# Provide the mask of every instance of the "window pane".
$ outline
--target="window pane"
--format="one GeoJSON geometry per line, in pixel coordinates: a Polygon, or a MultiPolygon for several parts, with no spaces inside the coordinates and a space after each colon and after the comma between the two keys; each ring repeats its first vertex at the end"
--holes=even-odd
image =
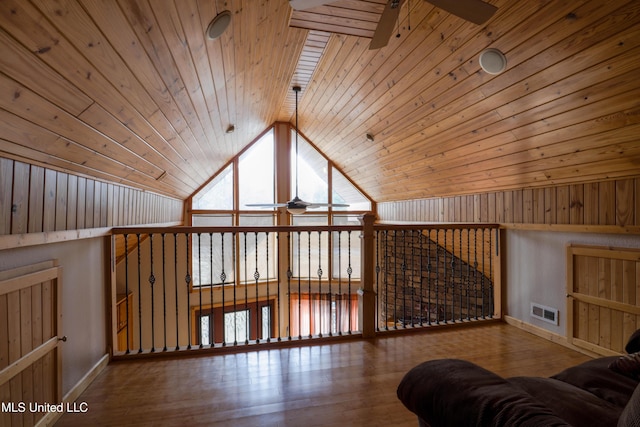
{"type": "Polygon", "coordinates": [[[250,315],[249,310],[241,310],[239,311],[224,313],[224,341],[228,343],[239,342],[245,342],[249,336],[249,325],[250,315]]]}
{"type": "Polygon", "coordinates": [[[348,207],[338,207],[332,209],[336,210],[367,211],[371,210],[371,203],[343,174],[334,168],[332,168],[332,203],[348,204],[348,207]]]}
{"type": "MultiPolygon", "coordinates": [[[[208,286],[212,284],[217,285],[222,283],[224,278],[225,285],[235,282],[233,262],[233,252],[234,242],[232,233],[228,232],[223,235],[219,233],[211,233],[194,234],[192,237],[192,270],[193,286],[208,286]]],[[[193,215],[192,220],[194,226],[231,226],[233,217],[230,215],[193,215]]]]}
{"type": "MultiPolygon", "coordinates": [[[[263,232],[257,233],[239,233],[240,265],[240,279],[241,283],[255,283],[255,275],[257,271],[259,283],[269,279],[275,279],[277,276],[276,260],[277,262],[276,238],[275,233],[268,234],[263,232]]],[[[267,214],[265,215],[240,215],[239,220],[239,226],[274,226],[275,218],[274,214],[267,214]]]]}
{"type": "MultiPolygon", "coordinates": [[[[291,269],[294,276],[299,277],[319,279],[328,279],[328,232],[324,232],[320,233],[316,232],[303,232],[299,233],[295,232],[291,234],[292,248],[292,252],[291,269]]],[[[327,215],[301,215],[293,217],[293,225],[314,225],[316,226],[327,225],[327,215]]]]}
{"type": "Polygon", "coordinates": [[[204,209],[227,210],[233,209],[233,169],[231,164],[193,197],[192,205],[193,209],[204,209]]]}
{"type": "Polygon", "coordinates": [[[274,146],[273,131],[270,131],[248,149],[245,153],[240,156],[238,164],[239,196],[239,209],[247,209],[246,204],[264,203],[269,204],[274,203],[275,199],[274,172],[274,146]]]}
{"type": "MultiPolygon", "coordinates": [[[[351,271],[351,279],[360,279],[361,263],[361,245],[359,233],[351,231],[351,233],[345,232],[333,232],[332,237],[333,267],[332,265],[333,278],[340,278],[345,280],[349,278],[349,266],[351,271]]],[[[357,225],[360,223],[357,215],[335,215],[333,218],[333,225],[357,225]]]]}
{"type": "MultiPolygon", "coordinates": [[[[315,203],[328,203],[328,162],[324,157],[300,136],[298,136],[298,158],[299,162],[298,167],[298,197],[305,201],[315,203]]],[[[291,171],[292,171],[291,194],[296,195],[296,174],[295,131],[292,132],[291,171]]]]}
{"type": "Polygon", "coordinates": [[[265,340],[271,337],[271,313],[270,306],[264,306],[261,308],[262,330],[262,335],[261,339],[265,340]]]}
{"type": "Polygon", "coordinates": [[[205,345],[211,345],[210,337],[210,333],[211,327],[210,323],[211,319],[210,315],[202,315],[200,318],[200,344],[205,345]]]}

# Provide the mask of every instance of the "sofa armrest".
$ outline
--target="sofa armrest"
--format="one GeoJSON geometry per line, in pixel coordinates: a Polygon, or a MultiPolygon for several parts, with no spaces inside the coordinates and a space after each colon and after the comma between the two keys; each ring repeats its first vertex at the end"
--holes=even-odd
{"type": "Polygon", "coordinates": [[[501,377],[470,362],[456,359],[440,359],[422,363],[411,370],[405,375],[397,390],[398,397],[407,408],[433,427],[446,426],[537,426],[569,426],[566,422],[545,406],[523,390],[511,384],[501,377]]]}

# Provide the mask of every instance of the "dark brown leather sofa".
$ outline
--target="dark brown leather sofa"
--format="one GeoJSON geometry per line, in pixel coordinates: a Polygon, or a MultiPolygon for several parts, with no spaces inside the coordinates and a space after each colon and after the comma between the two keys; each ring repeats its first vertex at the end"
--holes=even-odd
{"type": "Polygon", "coordinates": [[[397,392],[398,397],[408,409],[416,414],[420,425],[434,427],[493,426],[599,426],[640,426],[640,387],[638,387],[640,370],[640,331],[634,333],[626,347],[631,356],[615,356],[598,358],[567,369],[549,378],[527,377],[503,378],[471,362],[455,359],[442,359],[424,362],[408,372],[399,385],[397,392]]]}

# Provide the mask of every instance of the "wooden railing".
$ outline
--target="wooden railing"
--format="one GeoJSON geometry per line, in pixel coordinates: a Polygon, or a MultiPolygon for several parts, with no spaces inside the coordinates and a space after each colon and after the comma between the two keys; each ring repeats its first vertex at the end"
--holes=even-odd
{"type": "Polygon", "coordinates": [[[386,331],[491,318],[496,314],[494,287],[499,270],[496,225],[374,225],[372,217],[363,215],[360,226],[186,227],[152,228],[122,228],[113,230],[113,343],[115,355],[128,355],[292,342],[348,336],[368,337],[386,331]],[[115,257],[116,247],[126,256],[115,257]]]}
{"type": "Polygon", "coordinates": [[[376,270],[378,274],[376,288],[379,312],[379,330],[384,330],[462,322],[491,318],[499,314],[499,258],[498,229],[496,225],[451,224],[425,225],[406,224],[402,225],[376,225],[378,251],[382,252],[378,258],[382,263],[376,270]]]}

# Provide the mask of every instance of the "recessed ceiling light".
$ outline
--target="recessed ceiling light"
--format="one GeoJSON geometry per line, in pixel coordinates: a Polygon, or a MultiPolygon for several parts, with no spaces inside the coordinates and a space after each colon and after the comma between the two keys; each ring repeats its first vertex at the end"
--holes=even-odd
{"type": "Polygon", "coordinates": [[[366,136],[367,141],[372,142],[374,142],[375,139],[373,135],[369,133],[367,133],[366,136]]]}
{"type": "Polygon", "coordinates": [[[229,134],[233,133],[235,131],[235,127],[232,123],[231,126],[230,124],[226,130],[226,133],[229,134]]]}
{"type": "Polygon", "coordinates": [[[507,63],[505,55],[499,50],[494,48],[488,48],[481,52],[479,58],[479,63],[482,69],[486,72],[490,74],[498,74],[504,71],[506,68],[507,63]]]}
{"type": "Polygon", "coordinates": [[[225,10],[217,15],[213,19],[208,26],[206,32],[207,38],[210,40],[214,40],[220,37],[224,32],[230,23],[231,19],[231,11],[225,10]]]}

